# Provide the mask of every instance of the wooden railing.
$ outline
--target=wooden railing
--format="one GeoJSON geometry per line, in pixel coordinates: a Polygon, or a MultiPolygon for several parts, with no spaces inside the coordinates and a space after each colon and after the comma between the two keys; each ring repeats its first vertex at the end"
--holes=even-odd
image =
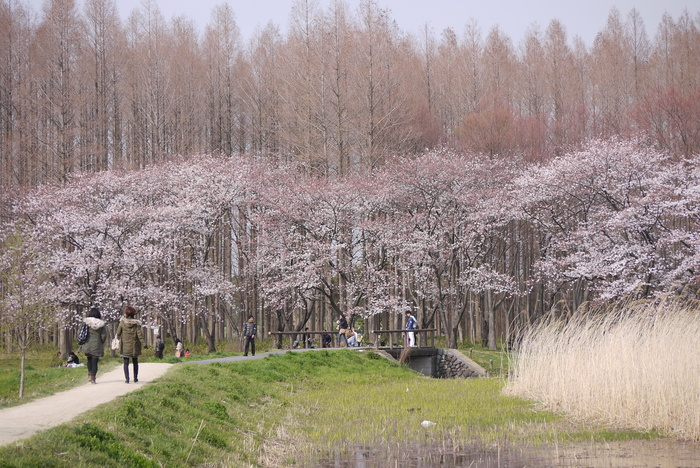
{"type": "MultiPolygon", "coordinates": [[[[370,336],[376,337],[372,346],[377,347],[387,347],[391,348],[398,347],[406,347],[407,345],[405,334],[407,330],[403,329],[395,330],[376,330],[369,333],[370,336]],[[380,344],[385,341],[384,345],[380,344]]],[[[305,344],[301,341],[304,335],[322,335],[327,334],[331,336],[331,343],[330,347],[338,347],[337,341],[338,333],[335,329],[334,331],[299,331],[269,332],[269,336],[280,336],[280,345],[284,336],[290,336],[290,349],[294,348],[295,337],[299,338],[299,347],[303,348],[305,344]]],[[[429,329],[418,329],[410,330],[415,333],[416,341],[416,347],[434,347],[435,334],[437,329],[431,328],[429,329]]],[[[321,347],[322,343],[319,341],[316,347],[321,347]]]]}
{"type": "MultiPolygon", "coordinates": [[[[404,329],[398,329],[396,330],[376,330],[371,332],[371,335],[376,336],[375,342],[378,347],[387,347],[391,348],[398,347],[407,347],[407,339],[405,333],[408,331],[404,329]],[[384,337],[388,337],[388,339],[383,339],[384,337]],[[382,345],[383,341],[386,343],[382,345]]],[[[434,328],[430,328],[428,329],[417,329],[409,330],[415,333],[416,340],[415,345],[417,347],[434,347],[435,334],[438,330],[434,328]]]]}
{"type": "MultiPolygon", "coordinates": [[[[282,339],[285,335],[290,337],[290,344],[289,348],[292,349],[294,346],[295,337],[299,336],[299,348],[305,348],[304,343],[300,340],[303,340],[303,335],[317,335],[321,336],[327,334],[331,336],[331,342],[330,347],[333,347],[337,345],[337,339],[338,331],[289,331],[287,332],[267,332],[271,336],[278,336],[282,339]]],[[[320,339],[316,344],[318,348],[322,347],[322,343],[320,339]]],[[[280,340],[280,344],[283,342],[280,340]]]]}

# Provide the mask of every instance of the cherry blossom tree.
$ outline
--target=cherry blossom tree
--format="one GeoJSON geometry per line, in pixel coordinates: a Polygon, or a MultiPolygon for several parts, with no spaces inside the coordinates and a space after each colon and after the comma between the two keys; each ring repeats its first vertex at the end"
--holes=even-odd
{"type": "MultiPolygon", "coordinates": [[[[430,151],[420,156],[391,158],[371,173],[334,178],[313,176],[304,166],[252,157],[207,157],[176,158],[133,172],[112,171],[75,177],[61,186],[44,186],[20,197],[2,230],[8,234],[19,230],[27,258],[41,259],[41,277],[48,285],[33,295],[52,307],[53,320],[70,328],[88,306],[99,306],[108,319],[116,319],[125,303],[139,307],[147,325],[164,324],[174,338],[184,331],[205,338],[211,351],[225,326],[229,335],[244,315],[274,313],[278,330],[298,331],[328,310],[355,318],[375,318],[375,326],[398,327],[407,308],[416,310],[422,325],[440,327],[453,347],[466,326],[492,349],[524,305],[545,314],[558,302],[573,310],[586,301],[650,296],[696,283],[698,267],[699,173],[697,157],[673,158],[642,144],[642,140],[591,141],[585,148],[534,166],[516,158],[490,158],[446,150],[430,151]]],[[[3,265],[17,264],[6,253],[3,265]]],[[[519,320],[535,319],[528,312],[519,320]]]]}
{"type": "Polygon", "coordinates": [[[51,305],[42,299],[50,286],[46,280],[42,257],[36,252],[26,248],[26,238],[19,225],[9,225],[0,235],[0,284],[4,293],[0,301],[0,317],[1,329],[9,335],[12,342],[18,345],[20,352],[20,377],[19,398],[23,398],[24,394],[26,354],[38,332],[47,328],[55,322],[55,315],[51,305]]]}
{"type": "Polygon", "coordinates": [[[324,298],[336,314],[344,313],[353,316],[368,317],[381,311],[391,299],[385,288],[378,286],[386,284],[381,258],[375,255],[371,240],[362,228],[362,220],[368,215],[363,210],[363,196],[355,179],[333,180],[304,175],[290,176],[294,168],[283,168],[273,173],[267,172],[257,191],[261,196],[255,200],[255,214],[252,219],[258,228],[257,255],[252,265],[261,280],[261,289],[268,305],[280,313],[280,327],[286,324],[290,330],[301,330],[310,316],[320,298],[324,298]],[[300,307],[304,312],[301,322],[292,323],[294,307],[300,307]]]}
{"type": "Polygon", "coordinates": [[[537,267],[553,288],[581,279],[585,280],[601,299],[614,299],[631,296],[644,297],[656,292],[669,290],[675,282],[689,282],[696,276],[700,259],[697,238],[697,160],[678,161],[635,141],[600,141],[591,143],[586,150],[565,155],[546,166],[531,170],[517,182],[522,211],[539,227],[548,234],[550,240],[537,267]]]}
{"type": "MultiPolygon", "coordinates": [[[[428,154],[419,159],[394,162],[380,185],[387,187],[387,213],[391,221],[383,237],[390,252],[394,253],[398,272],[402,275],[408,303],[421,308],[425,322],[431,323],[435,314],[439,314],[450,346],[456,346],[456,331],[467,307],[468,292],[481,292],[496,289],[509,293],[514,292],[514,285],[511,279],[493,264],[492,248],[508,218],[502,208],[503,193],[502,189],[508,177],[508,162],[482,160],[474,156],[456,154],[450,151],[441,151],[428,154]]],[[[492,317],[488,326],[495,327],[492,317]]],[[[495,347],[495,333],[491,345],[495,347]]]]}

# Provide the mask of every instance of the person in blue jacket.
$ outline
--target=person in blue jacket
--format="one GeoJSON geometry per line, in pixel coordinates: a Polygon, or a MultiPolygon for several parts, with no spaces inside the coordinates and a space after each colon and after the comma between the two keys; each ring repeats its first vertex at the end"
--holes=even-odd
{"type": "Polygon", "coordinates": [[[417,327],[417,322],[415,318],[411,312],[407,310],[406,315],[407,316],[406,329],[407,343],[408,347],[415,347],[415,333],[414,331],[417,327]]]}

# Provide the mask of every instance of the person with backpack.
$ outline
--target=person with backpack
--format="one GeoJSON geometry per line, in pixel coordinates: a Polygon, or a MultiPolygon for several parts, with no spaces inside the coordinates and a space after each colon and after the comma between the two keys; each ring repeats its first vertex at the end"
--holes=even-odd
{"type": "Polygon", "coordinates": [[[156,337],[156,341],[154,349],[154,353],[157,358],[162,359],[163,359],[163,353],[165,346],[165,344],[161,337],[161,335],[157,335],[156,337]]]}
{"type": "Polygon", "coordinates": [[[88,381],[93,384],[96,384],[96,377],[98,370],[98,364],[99,358],[104,356],[104,344],[107,339],[106,323],[101,318],[101,313],[97,307],[92,307],[89,311],[87,317],[82,320],[87,326],[87,335],[83,344],[80,344],[79,351],[85,354],[87,359],[88,381]]]}
{"type": "Polygon", "coordinates": [[[124,311],[124,315],[120,320],[116,333],[116,337],[120,339],[119,348],[119,353],[124,361],[123,365],[125,378],[125,383],[130,383],[129,368],[129,359],[133,364],[133,381],[138,383],[138,358],[141,354],[142,348],[146,348],[144,338],[141,322],[135,318],[136,313],[136,309],[128,305],[124,311]]]}

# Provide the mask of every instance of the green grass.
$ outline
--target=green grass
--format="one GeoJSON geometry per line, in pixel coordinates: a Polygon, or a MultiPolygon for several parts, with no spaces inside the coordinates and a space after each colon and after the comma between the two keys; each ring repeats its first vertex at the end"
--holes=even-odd
{"type": "Polygon", "coordinates": [[[508,375],[509,356],[507,352],[499,349],[499,350],[492,351],[487,348],[483,348],[476,346],[465,346],[467,345],[458,347],[458,350],[481,366],[487,371],[489,376],[494,377],[504,377],[508,375]]]}
{"type": "MultiPolygon", "coordinates": [[[[19,399],[20,377],[20,356],[13,354],[7,354],[0,356],[0,408],[18,405],[84,384],[87,378],[87,372],[86,367],[70,368],[58,367],[63,361],[56,357],[56,350],[38,349],[32,351],[27,357],[25,368],[25,378],[24,399],[19,399]]],[[[101,358],[99,365],[99,373],[105,372],[114,368],[120,363],[117,359],[101,358]]]]}
{"type": "MultiPolygon", "coordinates": [[[[19,399],[20,375],[20,357],[18,353],[7,353],[0,355],[0,409],[25,403],[63,391],[85,383],[87,375],[87,367],[70,368],[58,367],[66,362],[58,356],[54,346],[37,346],[28,352],[25,369],[25,380],[24,399],[19,399]]],[[[208,354],[206,343],[202,342],[195,344],[186,344],[193,354],[189,357],[175,358],[174,353],[174,344],[168,342],[164,351],[164,356],[162,360],[156,358],[152,348],[144,349],[139,362],[161,362],[173,364],[192,361],[225,357],[242,354],[231,350],[235,348],[229,343],[223,342],[217,343],[217,349],[223,350],[208,354]]],[[[109,371],[122,364],[121,358],[107,355],[99,360],[99,374],[109,371]]],[[[262,352],[269,350],[272,343],[271,340],[261,340],[257,347],[262,352]]],[[[86,363],[85,355],[78,353],[81,363],[86,363]]],[[[74,343],[76,351],[78,346],[74,343]]]]}
{"type": "Polygon", "coordinates": [[[77,417],[74,421],[43,432],[31,438],[0,449],[0,467],[183,466],[303,466],[304,462],[348,444],[370,444],[377,449],[398,444],[441,445],[446,438],[454,447],[470,443],[509,440],[514,441],[583,440],[639,437],[637,433],[619,433],[577,426],[564,421],[555,414],[541,411],[528,401],[502,395],[503,379],[442,380],[430,379],[368,352],[338,351],[317,351],[270,356],[262,360],[204,365],[178,365],[155,382],[77,417]],[[424,420],[436,422],[437,426],[425,429],[420,423],[424,420]]]}

